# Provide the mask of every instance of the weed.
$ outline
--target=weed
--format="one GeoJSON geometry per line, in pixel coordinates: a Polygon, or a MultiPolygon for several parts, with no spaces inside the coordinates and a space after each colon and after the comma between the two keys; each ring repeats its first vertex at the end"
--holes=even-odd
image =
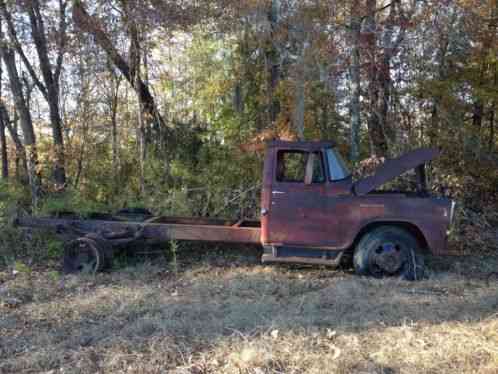
{"type": "Polygon", "coordinates": [[[61,276],[61,274],[57,271],[49,271],[47,274],[47,276],[51,281],[56,282],[60,280],[61,276]]]}
{"type": "Polygon", "coordinates": [[[58,240],[51,238],[47,241],[46,248],[47,257],[50,259],[57,259],[61,258],[63,254],[64,246],[62,242],[58,240]]]}
{"type": "Polygon", "coordinates": [[[46,264],[51,261],[59,261],[63,254],[63,244],[54,234],[45,232],[35,231],[24,231],[8,225],[0,226],[1,233],[0,238],[0,267],[4,267],[12,265],[15,261],[21,261],[32,264],[46,264]]]}
{"type": "Polygon", "coordinates": [[[27,265],[20,261],[16,261],[13,267],[16,272],[30,276],[32,274],[32,270],[31,267],[27,266],[27,265]]]}
{"type": "Polygon", "coordinates": [[[179,270],[178,265],[178,258],[177,256],[180,245],[178,241],[174,240],[170,240],[169,245],[169,249],[172,255],[171,264],[174,272],[177,276],[179,270]]]}
{"type": "Polygon", "coordinates": [[[80,193],[76,191],[67,190],[67,191],[47,196],[41,203],[36,213],[42,215],[54,215],[63,212],[73,212],[82,217],[86,217],[95,212],[105,212],[110,209],[104,204],[92,199],[88,199],[80,193]]]}

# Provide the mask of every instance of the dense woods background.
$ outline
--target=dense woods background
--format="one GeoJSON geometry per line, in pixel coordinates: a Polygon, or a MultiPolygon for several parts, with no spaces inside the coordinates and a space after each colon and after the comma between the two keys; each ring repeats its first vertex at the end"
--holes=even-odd
{"type": "Polygon", "coordinates": [[[1,77],[0,136],[3,206],[39,211],[67,210],[90,211],[143,205],[158,213],[184,215],[256,215],[263,142],[272,138],[295,139],[334,139],[353,167],[364,159],[374,160],[394,156],[414,148],[428,145],[441,147],[443,154],[428,173],[436,192],[455,196],[466,210],[462,218],[490,226],[486,218],[498,199],[497,103],[498,99],[498,2],[494,0],[362,0],[340,1],[249,0],[245,1],[77,0],[1,0],[0,5],[1,30],[0,37],[1,77]]]}

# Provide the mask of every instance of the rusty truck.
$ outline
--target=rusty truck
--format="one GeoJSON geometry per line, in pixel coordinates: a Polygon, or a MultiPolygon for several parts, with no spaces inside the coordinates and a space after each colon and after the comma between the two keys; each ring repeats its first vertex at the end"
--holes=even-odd
{"type": "Polygon", "coordinates": [[[96,272],[108,266],[116,252],[132,243],[167,242],[171,240],[203,241],[260,244],[263,248],[262,263],[289,263],[334,266],[350,262],[358,274],[377,277],[397,275],[408,280],[416,279],[423,274],[423,259],[426,254],[442,255],[451,254],[447,244],[448,233],[455,215],[455,202],[449,198],[432,196],[426,183],[426,164],[438,156],[439,150],[432,148],[421,148],[385,162],[370,176],[354,181],[351,173],[332,142],[291,142],[278,140],[267,143],[263,170],[261,197],[261,217],[257,220],[242,219],[235,221],[208,218],[146,217],[142,220],[133,220],[117,216],[104,216],[85,219],[74,217],[22,217],[17,220],[18,226],[53,230],[57,233],[71,237],[64,249],[64,271],[69,272],[87,271],[96,272]],[[410,170],[417,177],[412,191],[379,190],[383,185],[410,170]]]}

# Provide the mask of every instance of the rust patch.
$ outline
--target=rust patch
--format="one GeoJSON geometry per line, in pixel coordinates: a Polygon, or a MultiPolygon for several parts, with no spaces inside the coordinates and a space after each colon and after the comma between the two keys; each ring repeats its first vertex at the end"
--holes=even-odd
{"type": "Polygon", "coordinates": [[[385,205],[383,204],[360,204],[360,214],[363,216],[380,216],[384,215],[385,211],[385,205]]]}

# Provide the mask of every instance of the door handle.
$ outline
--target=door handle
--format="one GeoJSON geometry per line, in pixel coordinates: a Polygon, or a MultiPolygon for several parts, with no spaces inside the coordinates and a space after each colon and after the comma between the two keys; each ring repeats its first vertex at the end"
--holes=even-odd
{"type": "Polygon", "coordinates": [[[276,195],[279,194],[285,194],[285,192],[281,191],[274,190],[273,192],[272,190],[272,194],[276,195]]]}
{"type": "Polygon", "coordinates": [[[266,216],[268,213],[268,209],[264,208],[262,208],[261,211],[261,216],[266,216]]]}

